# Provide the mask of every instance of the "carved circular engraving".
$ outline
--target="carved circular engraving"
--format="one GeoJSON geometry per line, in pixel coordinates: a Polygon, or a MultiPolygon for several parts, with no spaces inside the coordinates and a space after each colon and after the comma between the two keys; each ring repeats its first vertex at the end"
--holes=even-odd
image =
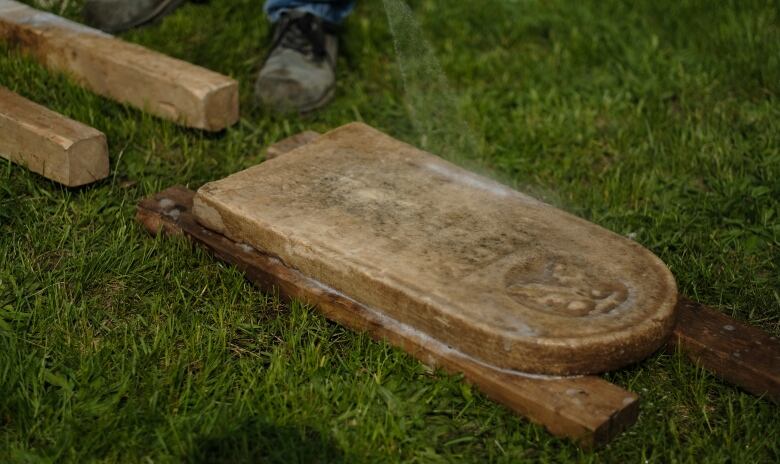
{"type": "Polygon", "coordinates": [[[560,257],[552,256],[550,257],[533,259],[522,265],[518,265],[510,269],[505,276],[505,284],[507,293],[519,303],[540,312],[569,317],[584,317],[608,313],[626,303],[628,296],[628,288],[621,282],[606,278],[602,275],[585,270],[584,263],[567,261],[560,257]]]}

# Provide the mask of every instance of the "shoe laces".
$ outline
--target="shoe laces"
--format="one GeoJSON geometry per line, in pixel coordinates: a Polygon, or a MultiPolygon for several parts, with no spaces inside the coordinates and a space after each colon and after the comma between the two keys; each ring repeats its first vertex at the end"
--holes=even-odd
{"type": "Polygon", "coordinates": [[[272,52],[278,48],[292,49],[300,53],[314,58],[318,60],[325,58],[327,54],[325,45],[326,37],[326,23],[320,18],[309,13],[283,13],[277,24],[274,36],[274,40],[271,48],[272,52]]]}

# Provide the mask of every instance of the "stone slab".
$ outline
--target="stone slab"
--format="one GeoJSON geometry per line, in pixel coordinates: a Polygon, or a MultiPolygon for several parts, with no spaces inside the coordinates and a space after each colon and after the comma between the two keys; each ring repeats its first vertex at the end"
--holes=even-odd
{"type": "Polygon", "coordinates": [[[70,187],[78,187],[107,177],[109,173],[109,158],[106,137],[102,132],[61,115],[16,94],[0,86],[0,157],[8,159],[29,169],[49,179],[70,187]]]}
{"type": "Polygon", "coordinates": [[[580,374],[606,371],[643,359],[662,345],[674,327],[677,291],[673,276],[658,258],[635,242],[401,142],[363,124],[353,123],[330,132],[290,153],[202,187],[194,199],[194,214],[205,227],[279,257],[285,264],[360,302],[407,330],[423,334],[480,363],[500,369],[546,374],[580,374]]]}
{"type": "Polygon", "coordinates": [[[231,78],[209,70],[121,40],[97,30],[49,13],[40,11],[13,0],[0,0],[0,39],[19,47],[33,56],[50,69],[66,72],[83,85],[96,93],[186,126],[211,131],[219,131],[237,122],[239,116],[238,83],[231,78]]]}

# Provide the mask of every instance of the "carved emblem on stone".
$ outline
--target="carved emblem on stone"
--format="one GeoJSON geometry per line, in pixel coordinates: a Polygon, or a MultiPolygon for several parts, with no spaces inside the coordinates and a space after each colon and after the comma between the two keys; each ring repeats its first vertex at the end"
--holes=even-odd
{"type": "Polygon", "coordinates": [[[578,263],[569,258],[555,257],[538,257],[518,266],[513,267],[505,276],[505,285],[510,296],[525,306],[542,312],[571,317],[583,317],[608,313],[623,304],[628,299],[628,289],[624,284],[600,276],[596,273],[584,270],[583,263],[578,263]]]}

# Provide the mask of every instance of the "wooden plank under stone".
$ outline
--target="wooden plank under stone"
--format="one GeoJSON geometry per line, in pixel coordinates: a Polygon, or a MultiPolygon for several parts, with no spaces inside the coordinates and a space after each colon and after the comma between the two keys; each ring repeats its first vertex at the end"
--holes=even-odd
{"type": "Polygon", "coordinates": [[[775,402],[780,404],[780,340],[764,331],[738,321],[719,312],[681,296],[678,305],[678,322],[670,341],[670,347],[681,349],[691,360],[725,380],[741,387],[747,391],[759,396],[764,395],[775,402]]]}
{"type": "Polygon", "coordinates": [[[36,9],[12,0],[0,0],[0,39],[17,46],[35,57],[48,68],[68,73],[84,86],[101,95],[131,105],[160,117],[191,127],[211,131],[219,131],[235,123],[239,118],[238,99],[238,83],[233,79],[206,69],[121,40],[100,31],[36,9]]]}
{"type": "Polygon", "coordinates": [[[315,140],[321,135],[317,132],[309,130],[288,137],[276,142],[268,147],[266,151],[266,160],[270,160],[315,140]]]}
{"type": "Polygon", "coordinates": [[[522,375],[509,371],[491,368],[420,333],[391,323],[377,312],[283,264],[279,259],[242,244],[238,244],[198,224],[191,213],[194,192],[182,187],[173,187],[141,202],[137,210],[137,218],[149,232],[183,235],[212,252],[218,259],[234,265],[246,274],[248,279],[266,291],[278,290],[285,297],[304,301],[314,305],[328,318],[358,331],[365,331],[375,339],[385,341],[404,350],[427,364],[440,367],[450,372],[461,373],[489,397],[533,421],[542,425],[555,435],[572,439],[584,447],[604,445],[637,420],[640,397],[598,377],[589,376],[561,378],[522,375]]]}
{"type": "Polygon", "coordinates": [[[70,187],[82,186],[107,177],[109,173],[109,159],[106,138],[102,132],[56,113],[26,99],[0,86],[0,156],[23,166],[49,179],[70,187]]]}

